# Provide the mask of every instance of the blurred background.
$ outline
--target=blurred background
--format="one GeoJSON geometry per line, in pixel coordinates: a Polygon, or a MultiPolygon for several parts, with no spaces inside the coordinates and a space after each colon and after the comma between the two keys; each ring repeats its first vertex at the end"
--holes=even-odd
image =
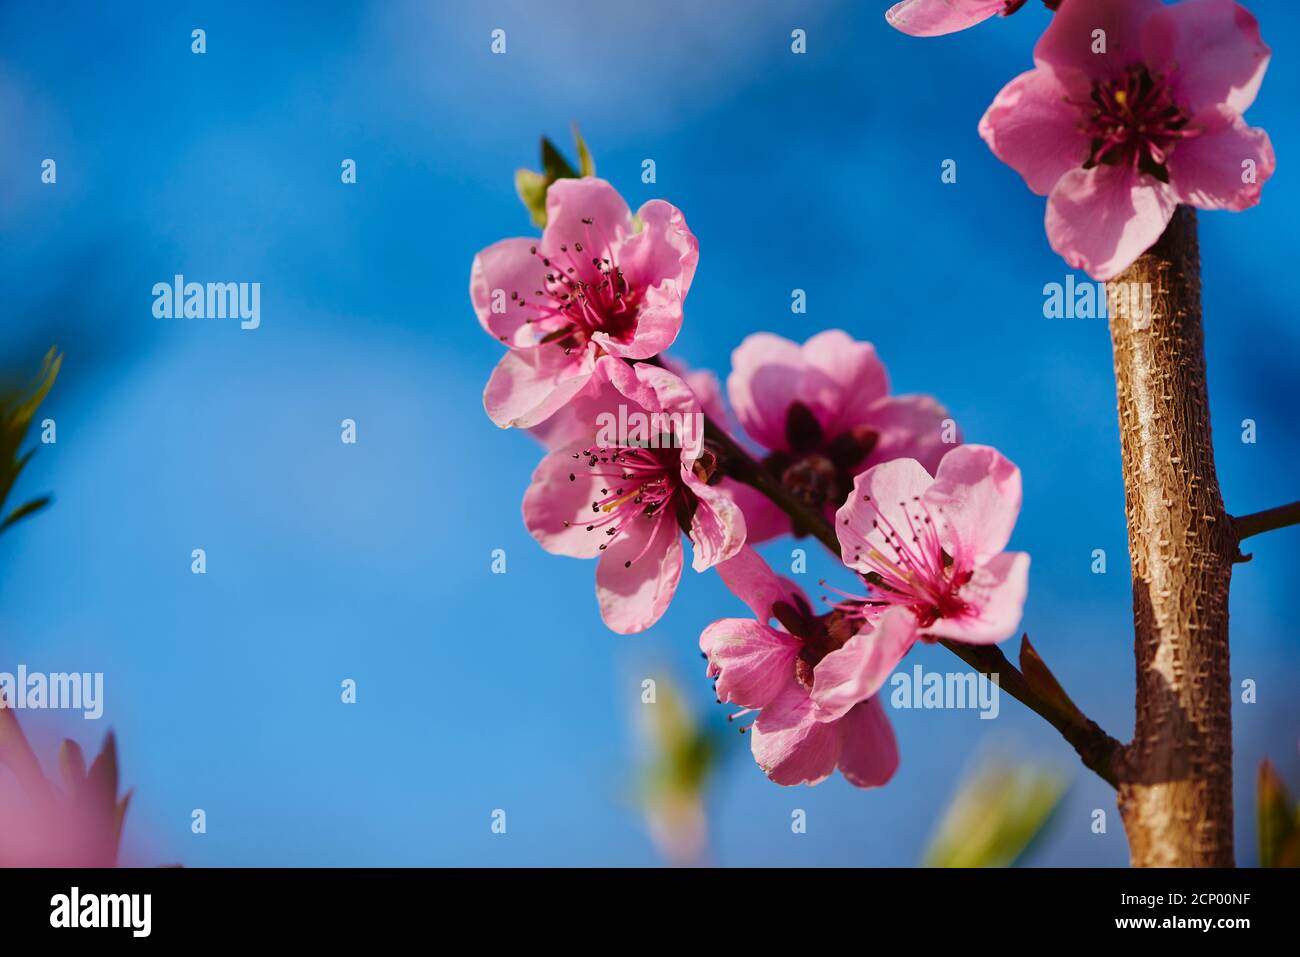
{"type": "MultiPolygon", "coordinates": [[[[535,167],[541,133],[569,150],[568,125],[577,120],[604,175],[634,206],[659,196],[682,208],[702,250],[675,356],[726,375],[731,351],[747,333],[764,329],[798,340],[835,326],[876,344],[898,392],[930,392],[949,406],[969,440],[996,445],[1023,468],[1026,501],[1012,545],[1034,555],[1025,629],[1082,709],[1122,740],[1131,736],[1134,686],[1129,580],[1109,337],[1103,320],[1043,318],[1043,286],[1067,276],[1043,235],[1043,201],[986,150],[975,125],[1000,86],[1024,69],[1049,13],[1039,5],[944,40],[912,40],[885,26],[885,2],[467,2],[355,4],[5,4],[0,9],[0,280],[6,293],[0,365],[30,371],[53,342],[67,358],[43,413],[57,420],[58,444],[40,447],[16,495],[55,494],[54,505],[0,539],[0,670],[104,672],[105,717],[29,711],[19,717],[45,757],[66,734],[92,752],[113,727],[125,786],[134,788],[123,860],[194,865],[642,865],[664,860],[645,818],[643,680],[668,681],[713,743],[702,812],[710,861],[726,865],[909,865],[919,862],[957,784],[995,753],[1060,771],[1072,785],[1026,864],[1123,865],[1128,852],[1112,794],[1045,723],[1005,695],[997,721],[970,711],[892,711],[903,762],[889,787],[862,793],[836,777],[810,790],[768,783],[712,696],[696,641],[708,621],[744,612],[715,575],[687,572],[670,611],[650,633],[624,638],[602,628],[593,592],[593,564],[545,555],[523,529],[519,502],[541,450],[527,435],[500,431],[483,415],[480,394],[501,348],[477,326],[466,292],[474,252],[501,237],[534,232],[512,186],[516,167],[535,167]],[[261,327],[153,318],[151,287],[179,273],[194,281],[261,281],[261,327]],[[207,575],[190,574],[191,549],[207,550],[207,575]],[[791,289],[807,290],[808,313],[791,314],[791,289]],[[341,419],[357,421],[357,444],[340,443],[341,419]],[[340,703],[340,681],[356,680],[357,703],[340,703]],[[491,574],[492,550],[506,550],[508,573],[491,574]],[[57,160],[57,184],[41,183],[43,159],[57,160]],[[940,183],[943,160],[957,161],[958,183],[940,183]],[[507,53],[490,53],[492,30],[506,30],[507,53]],[[790,51],[794,28],[807,31],[807,54],[790,51]],[[191,833],[191,811],[206,811],[207,834],[191,833]],[[1093,808],[1107,810],[1107,833],[1092,833],[1093,808]],[[194,28],[206,30],[207,53],[190,52],[194,28]],[[356,160],[357,184],[339,182],[347,158],[356,160]],[[645,158],[656,161],[657,183],[640,182],[645,158]],[[1090,570],[1100,547],[1108,573],[1090,570]]],[[[1300,9],[1285,0],[1254,0],[1274,61],[1248,121],[1269,131],[1281,163],[1257,210],[1201,216],[1205,319],[1219,475],[1230,512],[1248,512],[1297,499],[1300,429],[1292,404],[1299,343],[1293,282],[1300,191],[1289,160],[1300,152],[1300,9]],[[1256,421],[1257,443],[1241,442],[1243,419],[1256,421]]],[[[1232,586],[1233,681],[1256,680],[1258,702],[1234,705],[1239,863],[1254,864],[1254,770],[1268,754],[1292,789],[1300,779],[1299,643],[1290,608],[1298,530],[1257,537],[1232,586]]],[[[806,586],[851,584],[810,542],[806,586]]],[[[907,663],[953,671],[960,663],[942,648],[920,648],[907,663]]],[[[791,541],[762,549],[778,569],[789,571],[791,541]]]]}

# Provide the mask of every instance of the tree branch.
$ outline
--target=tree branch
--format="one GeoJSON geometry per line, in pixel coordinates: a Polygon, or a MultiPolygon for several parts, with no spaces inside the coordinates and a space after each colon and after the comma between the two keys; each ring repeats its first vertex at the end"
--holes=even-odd
{"type": "Polygon", "coordinates": [[[1232,518],[1232,525],[1238,541],[1257,534],[1299,524],[1300,524],[1300,501],[1271,509],[1232,518]]]}

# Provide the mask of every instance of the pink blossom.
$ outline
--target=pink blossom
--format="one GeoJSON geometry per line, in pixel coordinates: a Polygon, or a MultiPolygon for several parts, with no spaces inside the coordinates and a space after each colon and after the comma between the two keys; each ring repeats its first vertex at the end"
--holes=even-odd
{"type": "Polygon", "coordinates": [[[1021,506],[1020,470],[992,447],[974,445],[956,447],[943,458],[933,479],[918,461],[903,458],[876,466],[857,476],[852,496],[837,513],[836,525],[844,563],[861,574],[871,588],[868,598],[845,603],[846,608],[875,621],[876,628],[909,634],[890,645],[898,657],[883,656],[869,663],[819,702],[823,708],[842,707],[858,685],[878,686],[916,638],[949,639],[974,644],[992,644],[1012,636],[1018,628],[1028,587],[1029,555],[1005,550],[1021,506]]]}
{"type": "Polygon", "coordinates": [[[745,520],[738,506],[715,484],[721,476],[714,455],[704,448],[699,404],[685,382],[666,369],[607,356],[596,361],[593,377],[564,413],[573,421],[586,422],[586,435],[551,451],[537,467],[523,502],[524,520],[531,534],[550,552],[581,558],[599,558],[596,576],[597,595],[603,620],[612,630],[622,633],[640,632],[653,625],[668,607],[684,566],[680,535],[684,529],[693,544],[693,568],[699,572],[733,556],[745,541],[745,520]]]}
{"type": "MultiPolygon", "coordinates": [[[[813,336],[801,346],[771,333],[749,335],[732,354],[733,370],[727,381],[730,402],[745,432],[768,452],[763,464],[809,505],[822,509],[829,520],[851,489],[854,475],[872,465],[898,457],[913,457],[933,469],[959,434],[943,435],[948,411],[931,397],[918,395],[890,396],[887,372],[870,343],[857,341],[841,330],[828,330],[813,336]]],[[[762,541],[791,530],[787,517],[758,492],[747,490],[735,496],[747,516],[750,542],[762,541]]]]}
{"type": "Polygon", "coordinates": [[[658,355],[674,341],[683,319],[683,304],[698,262],[698,244],[679,209],[656,199],[641,206],[635,220],[625,202],[607,181],[591,177],[555,181],[547,192],[547,225],[540,240],[524,238],[504,239],[481,251],[474,259],[470,284],[471,299],[482,326],[509,349],[494,371],[483,394],[486,412],[498,426],[532,427],[552,416],[586,385],[601,355],[643,360],[658,355]]]}
{"type": "Polygon", "coordinates": [[[1094,279],[1107,280],[1120,273],[1159,238],[1178,204],[1239,211],[1259,203],[1261,186],[1276,168],[1272,146],[1266,131],[1247,126],[1242,116],[1257,95],[1271,54],[1251,13],[1231,0],[1187,0],[1171,7],[1154,0],[1065,0],[1034,50],[1035,67],[1004,86],[980,122],[980,133],[995,154],[1019,172],[1032,191],[1047,196],[1046,229],[1052,247],[1073,267],[1085,269],[1094,279]]]}
{"type": "Polygon", "coordinates": [[[902,32],[915,36],[930,37],[953,33],[975,25],[998,14],[1009,15],[1022,7],[1026,0],[902,0],[890,8],[885,15],[889,24],[902,32]]]}
{"type": "Polygon", "coordinates": [[[876,693],[889,672],[885,671],[874,684],[860,680],[862,672],[880,672],[872,663],[882,658],[897,660],[904,653],[896,647],[899,641],[910,641],[910,630],[895,623],[889,630],[877,630],[857,616],[836,611],[815,616],[805,596],[793,583],[776,575],[748,546],[717,569],[730,590],[749,606],[755,617],[724,619],[709,625],[699,638],[719,700],[743,707],[737,717],[758,709],[750,747],[757,763],[772,780],[781,785],[818,784],[838,767],[847,780],[859,787],[878,787],[890,780],[899,763],[893,730],[876,693]],[[776,618],[781,628],[768,624],[776,618]]]}
{"type": "Polygon", "coordinates": [[[59,783],[49,780],[17,721],[14,710],[0,703],[0,766],[10,773],[0,775],[0,867],[113,867],[117,862],[122,829],[131,793],[118,797],[118,768],[114,736],[109,732],[100,753],[87,768],[82,750],[73,740],[65,740],[58,754],[59,783]]]}

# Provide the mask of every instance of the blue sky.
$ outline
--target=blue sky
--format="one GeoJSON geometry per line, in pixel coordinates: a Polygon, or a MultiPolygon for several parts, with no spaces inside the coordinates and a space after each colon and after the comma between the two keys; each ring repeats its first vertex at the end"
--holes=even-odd
{"type": "MultiPolygon", "coordinates": [[[[515,167],[534,166],[540,133],[566,144],[569,121],[579,121],[604,175],[635,205],[660,196],[682,209],[702,248],[676,356],[725,375],[731,350],[753,330],[800,339],[835,326],[876,344],[899,392],[929,391],[950,407],[969,439],[998,446],[1023,469],[1026,501],[1013,543],[1034,555],[1025,629],[1083,708],[1118,738],[1132,734],[1133,663],[1123,501],[1109,341],[1104,321],[1043,319],[1043,286],[1067,275],[1042,233],[1043,203],[979,141],[975,123],[1002,84],[1024,69],[1049,14],[1039,6],[950,38],[922,42],[891,32],[874,3],[560,3],[166,4],[146,16],[119,5],[9,3],[0,12],[0,273],[7,295],[0,359],[18,369],[58,341],[67,359],[49,406],[59,443],[40,449],[19,491],[55,493],[53,508],[0,539],[0,666],[105,672],[105,719],[27,714],[33,736],[51,746],[64,733],[91,745],[112,725],[134,796],[128,827],[131,860],[199,865],[652,864],[659,858],[625,799],[638,758],[632,717],[643,675],[675,674],[701,716],[720,721],[696,648],[702,626],[741,609],[715,576],[688,573],[667,616],[646,635],[621,638],[602,628],[592,590],[593,565],[545,555],[523,529],[518,506],[539,447],[488,422],[479,397],[500,348],[478,328],[466,295],[472,255],[494,239],[531,232],[511,185],[515,167]],[[179,272],[198,281],[261,281],[262,327],[154,320],[150,288],[179,272]],[[339,443],[340,419],[357,420],[357,445],[339,443]],[[358,681],[357,704],[338,702],[342,678],[358,681]],[[794,287],[808,290],[808,314],[790,314],[794,287]],[[207,549],[208,574],[189,573],[194,547],[207,549]],[[791,29],[807,30],[808,54],[790,53],[791,29]],[[208,834],[190,834],[191,809],[207,811],[208,834]],[[507,550],[509,574],[489,573],[494,548],[507,550]],[[342,159],[357,160],[358,183],[340,184],[342,159]],[[58,184],[39,182],[44,158],[57,159],[58,184]],[[1091,574],[1092,549],[1107,550],[1108,574],[1091,574]],[[507,54],[489,53],[494,28],[507,30],[507,54]],[[509,814],[507,835],[489,831],[494,808],[509,814]],[[940,183],[942,160],[957,160],[958,183],[940,183]],[[190,53],[190,30],[202,27],[208,53],[190,53]],[[640,182],[642,159],[656,160],[657,184],[640,182]]],[[[893,712],[903,764],[888,788],[864,794],[836,778],[812,789],[780,789],[762,777],[738,734],[711,795],[714,858],[722,864],[914,864],[960,774],[994,751],[1038,760],[1074,775],[1065,809],[1030,864],[1121,864],[1128,856],[1111,795],[1042,721],[1007,698],[996,722],[969,712],[893,712]],[[1112,812],[1107,835],[1089,833],[1093,807],[1112,812]],[[807,810],[807,834],[790,833],[791,809],[807,810]]],[[[1257,210],[1201,216],[1206,339],[1219,472],[1229,511],[1247,512],[1295,499],[1300,433],[1290,402],[1299,343],[1291,286],[1300,191],[1290,171],[1300,125],[1286,95],[1300,83],[1300,10],[1279,0],[1251,2],[1275,57],[1249,121],[1268,129],[1281,162],[1257,210]],[[1257,421],[1258,442],[1239,441],[1244,418],[1257,421]]],[[[1240,862],[1253,862],[1253,769],[1266,753],[1296,786],[1299,705],[1289,687],[1300,657],[1288,609],[1296,531],[1258,538],[1232,584],[1233,678],[1258,680],[1259,703],[1234,708],[1240,862]]],[[[814,551],[807,584],[844,576],[814,551]]],[[[943,649],[919,650],[927,669],[956,665],[943,649]]],[[[789,563],[789,541],[763,549],[774,564],[789,563]]]]}

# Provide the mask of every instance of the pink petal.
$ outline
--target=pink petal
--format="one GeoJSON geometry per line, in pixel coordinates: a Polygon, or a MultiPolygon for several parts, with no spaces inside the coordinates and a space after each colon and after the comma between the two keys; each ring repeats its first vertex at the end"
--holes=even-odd
{"type": "Polygon", "coordinates": [[[873,569],[858,559],[873,548],[892,555],[886,530],[887,523],[905,531],[910,526],[905,504],[924,493],[934,480],[918,461],[910,459],[897,459],[873,467],[855,477],[854,490],[846,502],[836,513],[835,524],[845,565],[866,574],[873,569]]]}
{"type": "Polygon", "coordinates": [[[1047,203],[1046,228],[1051,246],[1072,268],[1083,268],[1094,280],[1109,280],[1121,272],[1157,241],[1169,221],[1178,202],[1174,190],[1149,176],[1136,176],[1126,167],[1100,165],[1090,169],[1075,169],[1063,176],[1052,191],[1047,203]]]}
{"type": "Polygon", "coordinates": [[[814,705],[806,692],[792,677],[780,694],[761,711],[751,730],[751,747],[755,760],[772,781],[782,785],[817,784],[832,773],[840,756],[841,740],[839,722],[818,722],[813,715],[814,705]]]}
{"type": "Polygon", "coordinates": [[[571,260],[585,279],[595,275],[590,259],[606,255],[611,247],[633,234],[634,226],[630,209],[614,187],[603,179],[588,177],[577,179],[559,179],[547,191],[547,223],[540,246],[547,256],[559,262],[571,260]],[[580,243],[584,248],[579,252],[573,247],[580,243]],[[567,245],[567,252],[559,249],[567,245]]]}
{"type": "Polygon", "coordinates": [[[1001,12],[1006,4],[1006,0],[903,0],[889,9],[885,15],[890,25],[904,33],[914,36],[931,37],[953,33],[975,25],[1001,12]]]}
{"type": "Polygon", "coordinates": [[[807,602],[802,592],[793,582],[777,575],[755,550],[745,545],[732,558],[718,565],[718,572],[729,590],[748,606],[760,622],[767,624],[773,616],[772,607],[780,601],[797,607],[801,601],[805,606],[807,602]]]}
{"type": "Polygon", "coordinates": [[[823,428],[828,435],[836,435],[862,422],[870,407],[889,392],[888,377],[872,343],[857,341],[841,330],[833,329],[816,334],[805,342],[801,350],[805,371],[799,386],[799,396],[818,416],[823,428]]]}
{"type": "Polygon", "coordinates": [[[1090,78],[1100,79],[1118,75],[1132,63],[1141,61],[1142,51],[1140,40],[1142,26],[1147,19],[1162,7],[1161,0],[1064,0],[1034,50],[1034,62],[1040,66],[1051,66],[1059,70],[1075,70],[1090,78]],[[1095,30],[1105,31],[1106,53],[1092,53],[1095,30]]]}
{"type": "Polygon", "coordinates": [[[734,411],[746,433],[761,446],[773,451],[787,450],[785,431],[788,407],[798,398],[804,363],[801,347],[786,339],[769,333],[756,333],[747,337],[732,353],[732,370],[727,381],[728,394],[734,411]]]}
{"type": "Polygon", "coordinates": [[[927,634],[973,644],[990,644],[1002,641],[1014,635],[1019,628],[1027,595],[1030,556],[1022,552],[1002,552],[975,569],[973,579],[962,589],[961,596],[971,603],[974,614],[940,619],[927,630],[927,634]]]}
{"type": "Polygon", "coordinates": [[[1169,156],[1168,165],[1171,182],[1181,201],[1205,209],[1242,210],[1258,204],[1262,184],[1272,176],[1275,168],[1275,158],[1269,135],[1262,129],[1249,127],[1235,110],[1225,105],[1205,111],[1193,119],[1192,125],[1203,130],[1202,134],[1180,142],[1169,156]],[[1243,163],[1247,160],[1253,161],[1254,182],[1243,182],[1246,172],[1243,163]]]}
{"type": "Polygon", "coordinates": [[[697,505],[691,520],[690,538],[694,547],[692,568],[698,572],[730,559],[738,553],[746,539],[745,518],[740,508],[722,488],[709,486],[691,474],[688,466],[683,467],[683,479],[696,496],[697,505]]]}
{"type": "Polygon", "coordinates": [[[503,428],[513,427],[528,428],[543,422],[564,406],[586,387],[592,377],[594,353],[589,346],[587,351],[564,356],[562,350],[542,348],[509,351],[498,362],[485,389],[483,398],[485,410],[494,423],[503,428]]]}
{"type": "Polygon", "coordinates": [[[720,428],[727,428],[726,412],[722,399],[721,386],[716,373],[708,369],[692,369],[682,362],[671,356],[660,356],[663,366],[681,378],[687,384],[706,416],[720,428]]]}
{"type": "Polygon", "coordinates": [[[876,693],[918,638],[914,616],[908,610],[900,608],[884,615],[872,626],[868,626],[848,640],[842,647],[828,654],[815,667],[811,698],[817,706],[816,715],[818,721],[831,721],[840,719],[853,708],[876,693]]]}
{"type": "Polygon", "coordinates": [[[1262,41],[1258,22],[1248,10],[1230,0],[1184,0],[1178,4],[1157,9],[1145,23],[1141,36],[1144,59],[1151,70],[1165,72],[1171,77],[1180,105],[1194,113],[1220,105],[1226,105],[1243,114],[1253,102],[1261,85],[1271,54],[1270,48],[1262,41]]]}
{"type": "Polygon", "coordinates": [[[982,562],[1003,550],[1009,540],[1021,507],[1022,483],[1019,469],[994,448],[980,445],[964,445],[952,449],[941,461],[933,485],[923,494],[923,500],[935,517],[941,543],[950,555],[975,563],[982,562]]]}
{"type": "Polygon", "coordinates": [[[795,638],[751,619],[723,619],[708,626],[700,636],[700,647],[709,659],[708,675],[717,678],[716,691],[720,700],[748,708],[762,708],[768,705],[791,679],[795,659],[802,647],[795,638]]]}
{"type": "Polygon", "coordinates": [[[842,744],[838,764],[840,771],[849,782],[858,787],[869,788],[882,786],[891,779],[899,764],[899,754],[894,732],[879,697],[873,697],[850,710],[840,722],[842,744]]]}
{"type": "Polygon", "coordinates": [[[603,620],[610,629],[622,635],[644,631],[656,623],[669,606],[682,572],[683,556],[679,530],[671,515],[665,515],[657,519],[641,516],[614,539],[599,560],[596,577],[596,590],[603,620]]]}
{"type": "Polygon", "coordinates": [[[471,268],[470,293],[472,303],[481,325],[492,336],[512,347],[535,346],[537,337],[525,320],[535,316],[538,312],[524,304],[545,277],[545,270],[540,261],[530,250],[537,246],[538,239],[512,238],[500,241],[486,248],[476,255],[471,268]],[[495,303],[500,303],[505,312],[493,312],[495,303]],[[494,293],[499,290],[503,295],[494,299],[494,293]]]}
{"type": "Polygon", "coordinates": [[[723,480],[719,487],[727,491],[741,509],[745,519],[746,541],[751,544],[757,544],[791,533],[791,525],[788,516],[765,495],[748,485],[729,478],[723,480]]]}
{"type": "Polygon", "coordinates": [[[600,485],[606,480],[594,475],[572,457],[587,445],[580,441],[548,453],[534,471],[523,501],[523,518],[528,531],[547,552],[578,558],[592,558],[600,554],[599,547],[607,539],[602,530],[586,531],[586,526],[592,522],[591,504],[601,498],[600,485]]]}
{"type": "Polygon", "coordinates": [[[1082,165],[1089,155],[1089,139],[1080,129],[1080,109],[1065,101],[1071,94],[1051,68],[1038,68],[1022,74],[1003,87],[980,121],[979,133],[996,156],[1018,172],[1032,191],[1040,195],[1047,195],[1066,172],[1082,165]]]}
{"type": "Polygon", "coordinates": [[[944,442],[945,423],[950,417],[948,410],[929,395],[888,396],[877,401],[864,416],[862,423],[879,432],[876,445],[866,462],[867,467],[897,458],[914,458],[932,474],[944,455],[962,441],[960,431],[954,428],[952,442],[944,442]]]}
{"type": "Polygon", "coordinates": [[[691,286],[699,258],[699,241],[689,228],[682,211],[662,200],[651,200],[643,205],[637,214],[641,222],[641,230],[623,241],[618,250],[618,263],[630,285],[647,288],[670,284],[678,302],[685,298],[691,286]]]}

